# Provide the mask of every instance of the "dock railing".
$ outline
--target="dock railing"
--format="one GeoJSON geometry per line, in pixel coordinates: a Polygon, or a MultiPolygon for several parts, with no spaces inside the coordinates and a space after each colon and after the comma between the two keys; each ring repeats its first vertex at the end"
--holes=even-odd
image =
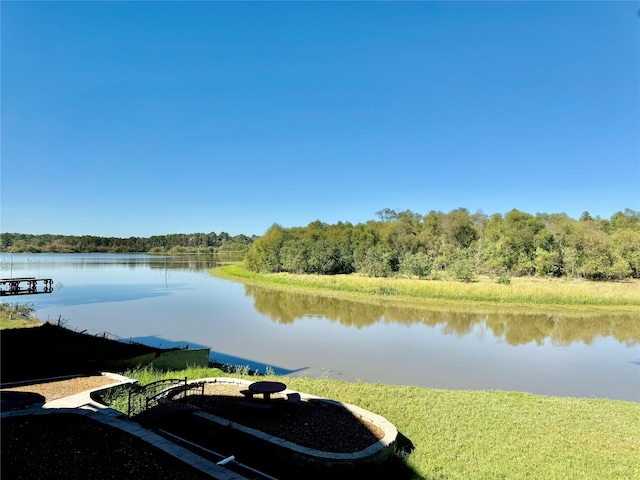
{"type": "Polygon", "coordinates": [[[53,293],[53,280],[48,278],[22,277],[17,278],[4,278],[0,279],[0,296],[11,295],[37,294],[42,293],[53,293]]]}

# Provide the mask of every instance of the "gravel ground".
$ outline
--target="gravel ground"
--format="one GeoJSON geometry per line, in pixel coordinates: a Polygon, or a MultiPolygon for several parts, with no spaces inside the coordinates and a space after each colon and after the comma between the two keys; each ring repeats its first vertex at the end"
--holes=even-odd
{"type": "Polygon", "coordinates": [[[152,480],[172,479],[197,480],[211,479],[211,477],[121,431],[79,415],[68,414],[10,417],[2,420],[0,452],[1,457],[0,472],[3,480],[38,480],[42,479],[53,480],[121,479],[152,480]]]}

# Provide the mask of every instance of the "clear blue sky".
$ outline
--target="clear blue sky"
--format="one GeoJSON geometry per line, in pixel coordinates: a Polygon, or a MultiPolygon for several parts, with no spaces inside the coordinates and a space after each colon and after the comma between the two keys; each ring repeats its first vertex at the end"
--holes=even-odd
{"type": "Polygon", "coordinates": [[[219,232],[262,235],[272,224],[301,227],[313,221],[358,223],[377,218],[375,212],[385,208],[422,213],[463,208],[503,214],[514,208],[527,212],[565,213],[577,219],[583,211],[606,218],[624,208],[640,209],[640,2],[174,2],[1,2],[1,231],[130,237],[170,233],[219,232]]]}

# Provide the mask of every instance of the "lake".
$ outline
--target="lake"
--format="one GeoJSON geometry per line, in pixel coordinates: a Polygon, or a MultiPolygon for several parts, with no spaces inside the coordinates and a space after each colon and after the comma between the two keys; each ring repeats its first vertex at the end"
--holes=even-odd
{"type": "Polygon", "coordinates": [[[570,318],[542,313],[537,315],[446,312],[371,304],[276,291],[215,278],[207,272],[217,264],[213,257],[169,257],[135,254],[0,254],[0,277],[24,277],[53,278],[55,290],[50,294],[3,297],[2,301],[33,303],[39,319],[60,322],[70,328],[92,334],[105,333],[159,347],[190,346],[209,346],[212,360],[262,370],[271,367],[277,374],[323,376],[345,380],[452,389],[509,390],[556,396],[590,397],[640,401],[640,342],[637,315],[611,315],[570,318]]]}

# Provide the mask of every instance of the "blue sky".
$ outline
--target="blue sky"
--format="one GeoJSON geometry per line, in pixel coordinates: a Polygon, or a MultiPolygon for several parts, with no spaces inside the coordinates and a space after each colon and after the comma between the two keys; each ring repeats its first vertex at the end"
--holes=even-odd
{"type": "Polygon", "coordinates": [[[503,214],[514,208],[527,212],[565,213],[577,219],[583,211],[606,218],[624,208],[640,208],[640,2],[1,2],[1,100],[0,231],[129,237],[171,233],[220,232],[261,235],[273,224],[301,227],[313,221],[358,223],[377,218],[375,212],[385,208],[423,213],[463,208],[503,214]]]}

